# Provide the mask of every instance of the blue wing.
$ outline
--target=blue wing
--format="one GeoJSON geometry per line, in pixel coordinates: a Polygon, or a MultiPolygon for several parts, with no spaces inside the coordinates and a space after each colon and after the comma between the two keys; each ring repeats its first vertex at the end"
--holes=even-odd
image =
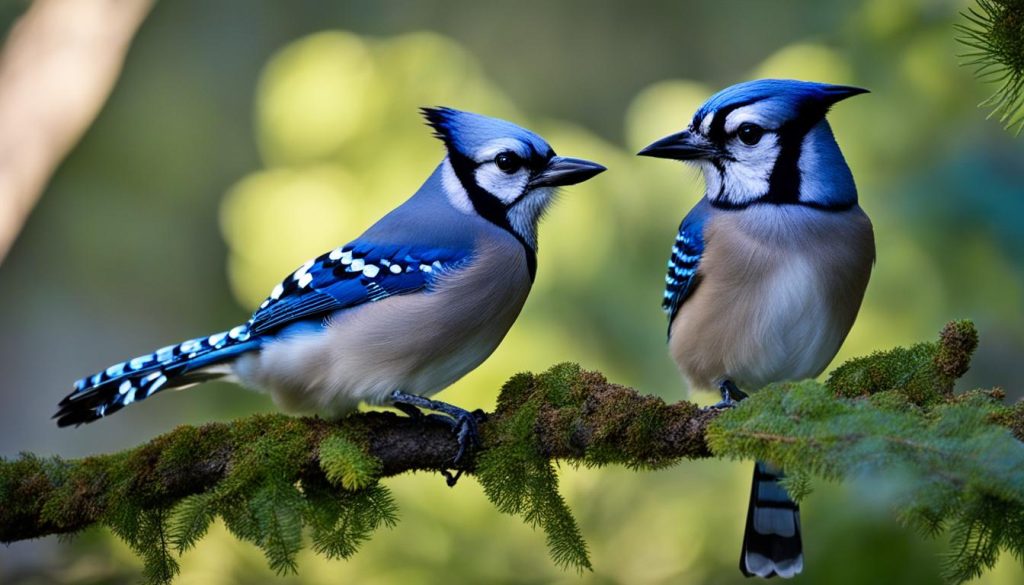
{"type": "Polygon", "coordinates": [[[263,302],[247,324],[247,336],[254,336],[269,332],[287,324],[324,315],[334,311],[428,288],[438,273],[456,268],[466,262],[471,254],[470,250],[375,244],[357,241],[324,254],[304,264],[275,288],[269,297],[263,302]]]}
{"type": "Polygon", "coordinates": [[[700,281],[699,266],[705,247],[704,232],[704,223],[711,208],[706,198],[702,199],[687,215],[682,221],[669,259],[662,307],[668,316],[670,326],[680,308],[693,293],[700,281]]]}
{"type": "Polygon", "coordinates": [[[115,365],[75,383],[74,391],[62,400],[56,415],[59,427],[91,422],[162,390],[186,386],[221,376],[222,372],[211,372],[204,369],[259,348],[266,338],[262,334],[272,335],[280,328],[293,323],[322,318],[331,312],[405,293],[428,289],[438,274],[458,267],[470,259],[470,250],[373,244],[358,241],[322,255],[306,263],[277,286],[247,323],[223,332],[169,346],[115,365]]]}

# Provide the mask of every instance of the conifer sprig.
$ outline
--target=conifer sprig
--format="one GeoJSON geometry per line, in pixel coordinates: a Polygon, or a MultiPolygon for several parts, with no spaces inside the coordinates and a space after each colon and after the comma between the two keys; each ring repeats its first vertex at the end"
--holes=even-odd
{"type": "Polygon", "coordinates": [[[1024,127],[1024,0],[976,0],[976,4],[960,14],[966,22],[954,25],[957,32],[957,40],[969,50],[960,56],[967,59],[961,64],[974,67],[977,78],[997,85],[996,91],[978,106],[991,109],[990,117],[997,117],[1007,130],[1013,131],[1018,136],[1024,127]]]}

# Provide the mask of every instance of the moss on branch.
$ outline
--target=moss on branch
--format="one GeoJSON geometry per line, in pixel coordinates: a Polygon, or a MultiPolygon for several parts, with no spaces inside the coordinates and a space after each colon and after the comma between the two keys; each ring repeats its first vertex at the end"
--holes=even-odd
{"type": "MultiPolygon", "coordinates": [[[[733,410],[720,414],[687,402],[671,403],[610,382],[573,364],[560,364],[541,374],[517,374],[503,386],[496,409],[481,424],[482,447],[465,458],[455,471],[475,475],[496,507],[544,530],[554,561],[583,571],[591,566],[584,539],[558,487],[555,459],[588,466],[619,464],[638,469],[661,468],[685,459],[710,457],[759,458],[783,465],[795,479],[790,487],[804,494],[809,475],[834,479],[895,470],[905,479],[906,495],[897,505],[901,518],[930,532],[948,528],[955,548],[947,568],[952,581],[963,581],[991,566],[1000,550],[1024,551],[1024,405],[1003,406],[999,389],[954,393],[954,383],[967,369],[978,338],[970,322],[951,322],[936,341],[878,353],[840,365],[825,384],[808,381],[769,386],[733,410]]],[[[184,426],[126,452],[74,460],[23,455],[0,463],[0,541],[9,542],[47,535],[72,533],[96,523],[106,525],[144,558],[147,582],[168,583],[177,572],[176,555],[196,545],[216,516],[222,518],[232,534],[260,546],[277,572],[296,572],[295,558],[307,535],[316,551],[329,557],[348,558],[378,527],[396,523],[396,506],[381,479],[410,471],[447,471],[458,448],[448,426],[428,418],[412,419],[387,412],[369,412],[338,421],[265,415],[196,427],[184,426]]]]}
{"type": "MultiPolygon", "coordinates": [[[[293,573],[295,556],[301,546],[304,528],[310,528],[315,549],[331,556],[349,557],[377,525],[394,523],[394,505],[379,479],[407,472],[449,470],[458,447],[448,426],[428,418],[412,419],[389,412],[360,413],[337,422],[280,415],[258,415],[226,423],[180,427],[130,451],[75,460],[24,455],[14,460],[0,460],[0,543],[75,532],[97,523],[107,525],[145,558],[149,582],[168,582],[178,570],[172,552],[184,552],[200,539],[215,516],[222,517],[233,534],[261,546],[275,570],[293,573]]],[[[558,458],[648,466],[683,459],[710,456],[703,437],[706,425],[715,415],[688,403],[668,405],[661,400],[609,382],[602,376],[564,363],[541,375],[519,374],[503,387],[497,410],[479,425],[484,446],[464,459],[456,471],[477,474],[478,462],[501,460],[513,448],[544,464],[545,483],[536,485],[523,502],[548,502],[533,509],[531,521],[548,529],[557,559],[566,564],[588,566],[583,546],[558,555],[559,530],[576,526],[560,495],[550,460],[558,458]]],[[[504,487],[491,487],[495,498],[504,487]]]]}

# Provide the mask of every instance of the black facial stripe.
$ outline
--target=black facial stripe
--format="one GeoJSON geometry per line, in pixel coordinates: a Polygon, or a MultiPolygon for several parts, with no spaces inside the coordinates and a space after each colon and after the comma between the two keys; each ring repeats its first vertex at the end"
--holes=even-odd
{"type": "MultiPolygon", "coordinates": [[[[810,202],[803,202],[799,200],[801,181],[799,167],[799,162],[803,140],[806,135],[827,113],[827,108],[807,108],[797,118],[788,122],[776,130],[769,130],[765,133],[774,133],[777,137],[779,148],[779,154],[769,178],[769,190],[765,195],[753,201],[743,204],[735,204],[728,201],[724,192],[724,166],[717,160],[712,160],[721,178],[718,196],[711,202],[714,206],[725,209],[741,209],[755,203],[788,204],[797,204],[812,208],[830,211],[841,211],[853,207],[846,204],[831,206],[810,202]]],[[[731,105],[721,108],[714,113],[708,132],[708,139],[724,150],[724,146],[729,137],[724,128],[726,119],[731,112],[739,108],[753,104],[761,100],[752,100],[731,105]]],[[[696,129],[700,121],[695,119],[692,124],[696,129]]]]}
{"type": "Polygon", "coordinates": [[[531,282],[534,278],[537,266],[536,252],[512,227],[507,218],[508,207],[496,197],[482,188],[476,183],[474,173],[480,164],[453,150],[448,153],[450,161],[457,178],[466,192],[474,208],[480,216],[510,233],[521,243],[525,251],[531,282]]]}
{"type": "Polygon", "coordinates": [[[788,201],[784,202],[768,200],[765,196],[754,200],[742,203],[736,203],[720,198],[708,201],[713,207],[724,210],[741,210],[756,205],[793,205],[828,212],[840,212],[849,210],[856,206],[856,202],[852,202],[840,203],[832,205],[809,201],[788,201]]]}
{"type": "Polygon", "coordinates": [[[797,203],[799,199],[801,180],[798,166],[803,135],[795,132],[779,132],[779,153],[769,179],[769,189],[767,194],[763,197],[766,201],[776,203],[797,203]]]}
{"type": "Polygon", "coordinates": [[[726,172],[724,163],[720,160],[716,158],[712,158],[711,161],[719,175],[719,188],[717,196],[715,199],[725,199],[725,195],[724,191],[725,185],[725,172],[726,172]]]}
{"type": "Polygon", "coordinates": [[[788,122],[778,130],[779,144],[779,154],[769,179],[769,190],[763,199],[769,202],[780,203],[799,203],[801,180],[799,169],[799,161],[804,138],[811,128],[823,118],[826,112],[825,108],[807,108],[797,118],[788,122]]]}

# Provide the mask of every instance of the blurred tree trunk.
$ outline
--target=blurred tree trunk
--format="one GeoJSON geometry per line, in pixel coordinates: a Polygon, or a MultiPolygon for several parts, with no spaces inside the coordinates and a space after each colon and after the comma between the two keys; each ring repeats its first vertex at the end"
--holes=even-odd
{"type": "Polygon", "coordinates": [[[96,117],[119,75],[131,40],[153,5],[152,0],[35,0],[12,28],[0,54],[0,263],[4,259],[27,218],[56,168],[96,117]]]}

